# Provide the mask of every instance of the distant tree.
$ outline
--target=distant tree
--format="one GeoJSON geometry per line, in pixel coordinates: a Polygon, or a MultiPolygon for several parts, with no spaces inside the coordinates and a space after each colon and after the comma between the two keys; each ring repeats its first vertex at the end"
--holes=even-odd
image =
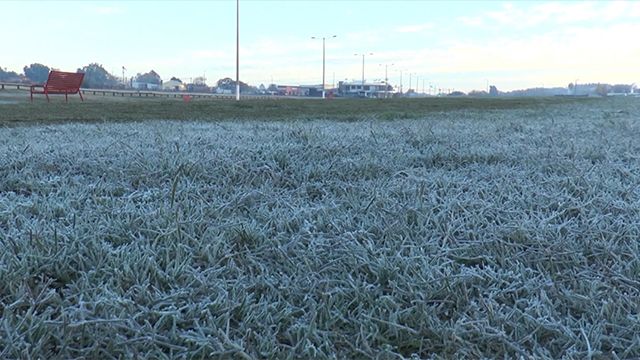
{"type": "Polygon", "coordinates": [[[206,79],[203,77],[195,77],[193,80],[193,84],[200,86],[206,85],[206,79]]]}
{"type": "Polygon", "coordinates": [[[473,90],[468,93],[469,96],[480,97],[487,96],[488,94],[486,91],[482,90],[473,90]]]}
{"type": "Polygon", "coordinates": [[[616,84],[611,86],[611,92],[616,93],[631,93],[632,89],[632,85],[624,84],[616,84]]]}
{"type": "Polygon", "coordinates": [[[176,77],[171,77],[170,81],[176,81],[182,83],[182,80],[176,77]]]}
{"type": "Polygon", "coordinates": [[[277,92],[278,88],[277,90],[277,85],[275,84],[270,84],[267,89],[267,91],[272,92],[277,92]]]}
{"type": "Polygon", "coordinates": [[[5,68],[0,67],[0,81],[19,81],[20,79],[20,75],[15,72],[11,71],[9,71],[5,68]]]}
{"type": "MultiPolygon", "coordinates": [[[[218,88],[225,90],[233,90],[235,91],[236,86],[236,82],[232,79],[228,77],[227,78],[219,79],[216,84],[218,88]]],[[[249,89],[249,85],[241,81],[240,82],[240,90],[242,91],[246,91],[249,89]]]]}
{"type": "Polygon", "coordinates": [[[489,95],[492,96],[498,96],[499,94],[499,92],[496,86],[492,85],[490,86],[489,95]]]}
{"type": "Polygon", "coordinates": [[[460,91],[454,91],[447,95],[450,96],[465,96],[465,93],[460,91]]]}
{"type": "Polygon", "coordinates": [[[153,70],[150,71],[150,72],[142,74],[138,73],[135,79],[136,82],[143,83],[160,85],[162,82],[160,75],[158,74],[153,70]]]}
{"type": "Polygon", "coordinates": [[[119,80],[114,76],[104,69],[102,65],[96,63],[92,63],[82,68],[78,69],[78,72],[81,72],[85,74],[82,86],[88,88],[111,88],[115,87],[119,84],[119,80]]]}
{"type": "Polygon", "coordinates": [[[38,83],[44,83],[48,79],[48,75],[50,71],[50,68],[42,64],[36,63],[24,67],[23,70],[26,77],[33,82],[38,83]]]}
{"type": "Polygon", "coordinates": [[[600,96],[607,96],[608,92],[608,86],[605,84],[598,84],[596,88],[595,93],[600,96]]]}

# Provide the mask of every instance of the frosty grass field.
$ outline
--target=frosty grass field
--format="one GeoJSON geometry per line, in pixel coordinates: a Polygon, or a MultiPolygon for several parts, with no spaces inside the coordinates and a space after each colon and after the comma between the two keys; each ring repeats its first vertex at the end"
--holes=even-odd
{"type": "MultiPolygon", "coordinates": [[[[398,120],[390,112],[334,121],[332,115],[260,116],[260,102],[254,103],[255,120],[202,121],[78,122],[17,126],[9,120],[26,116],[45,119],[65,111],[64,104],[1,105],[0,115],[5,124],[0,130],[0,359],[217,358],[379,358],[640,358],[640,124],[640,99],[562,101],[505,107],[495,105],[417,112],[398,120]]],[[[144,118],[144,108],[127,112],[104,112],[111,120],[144,118]]],[[[87,113],[101,104],[86,104],[87,113]]]]}

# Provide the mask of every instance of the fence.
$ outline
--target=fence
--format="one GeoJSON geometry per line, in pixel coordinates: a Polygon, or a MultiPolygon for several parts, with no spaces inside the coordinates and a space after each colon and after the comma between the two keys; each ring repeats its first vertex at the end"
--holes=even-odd
{"type": "MultiPolygon", "coordinates": [[[[80,90],[84,96],[88,94],[95,95],[110,96],[114,97],[118,96],[123,97],[154,97],[177,98],[182,98],[187,95],[191,98],[202,98],[225,99],[231,100],[236,98],[234,94],[195,93],[191,92],[176,92],[154,91],[121,90],[111,89],[95,89],[81,88],[80,90]]],[[[29,91],[31,84],[9,83],[0,82],[0,90],[12,89],[29,91]]],[[[241,95],[242,99],[277,99],[288,98],[287,96],[265,95],[241,95]]]]}

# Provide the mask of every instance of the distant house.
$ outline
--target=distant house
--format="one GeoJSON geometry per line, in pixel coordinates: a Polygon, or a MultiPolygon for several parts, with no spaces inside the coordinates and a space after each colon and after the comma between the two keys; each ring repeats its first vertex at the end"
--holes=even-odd
{"type": "Polygon", "coordinates": [[[180,79],[173,78],[170,80],[162,83],[162,90],[167,91],[183,91],[187,88],[186,87],[180,79]]]}
{"type": "Polygon", "coordinates": [[[283,96],[307,96],[308,94],[308,89],[306,89],[300,86],[284,85],[277,85],[277,94],[283,96]]]}
{"type": "Polygon", "coordinates": [[[162,87],[162,81],[160,75],[153,70],[148,73],[142,74],[138,74],[132,82],[132,88],[140,90],[160,90],[162,87]]]}

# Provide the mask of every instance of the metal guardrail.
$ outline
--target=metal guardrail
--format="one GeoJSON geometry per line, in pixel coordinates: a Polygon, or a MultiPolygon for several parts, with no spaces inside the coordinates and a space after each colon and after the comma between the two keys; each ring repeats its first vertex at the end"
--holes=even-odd
{"type": "Polygon", "coordinates": [[[11,83],[6,83],[0,82],[0,90],[4,90],[7,88],[14,88],[18,90],[23,90],[21,89],[28,90],[31,86],[31,84],[11,83]]]}
{"type": "MultiPolygon", "coordinates": [[[[110,96],[114,97],[118,96],[123,97],[154,97],[177,98],[182,98],[186,96],[192,99],[197,98],[228,99],[235,99],[235,95],[231,94],[198,93],[188,92],[145,91],[109,89],[97,89],[81,88],[80,90],[83,95],[91,94],[94,95],[110,96]]],[[[0,90],[12,89],[29,91],[31,84],[11,83],[6,83],[0,82],[0,90]]],[[[285,96],[265,95],[241,95],[243,99],[279,99],[290,98],[285,96]]]]}

